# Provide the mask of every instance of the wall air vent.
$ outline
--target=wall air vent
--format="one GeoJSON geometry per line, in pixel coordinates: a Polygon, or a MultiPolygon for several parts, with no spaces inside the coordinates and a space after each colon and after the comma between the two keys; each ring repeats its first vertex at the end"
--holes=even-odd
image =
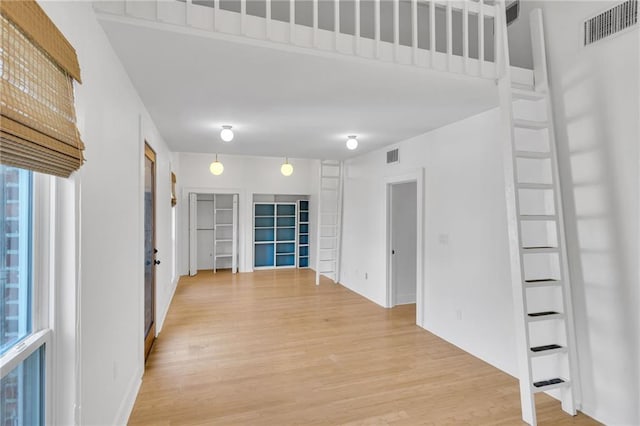
{"type": "Polygon", "coordinates": [[[399,149],[397,148],[387,152],[386,162],[387,164],[391,164],[398,163],[399,161],[399,149]]]}
{"type": "Polygon", "coordinates": [[[507,4],[506,9],[506,16],[507,26],[509,25],[517,19],[519,15],[520,5],[520,0],[516,0],[509,3],[507,4]]]}
{"type": "Polygon", "coordinates": [[[638,21],[638,0],[628,0],[589,19],[584,22],[584,45],[586,46],[605,38],[632,26],[637,25],[638,21]]]}

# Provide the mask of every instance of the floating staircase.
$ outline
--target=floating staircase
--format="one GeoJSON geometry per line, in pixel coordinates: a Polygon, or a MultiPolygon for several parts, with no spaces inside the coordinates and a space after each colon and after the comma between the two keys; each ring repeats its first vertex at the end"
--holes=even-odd
{"type": "Polygon", "coordinates": [[[505,139],[505,179],[511,259],[514,308],[516,319],[521,403],[523,420],[532,425],[536,424],[535,393],[554,391],[561,401],[563,410],[572,415],[576,414],[578,397],[577,360],[564,227],[552,113],[547,76],[541,11],[536,9],[531,16],[531,23],[534,58],[534,86],[512,85],[508,66],[504,75],[498,81],[505,139]]]}
{"type": "Polygon", "coordinates": [[[320,179],[318,212],[319,211],[316,263],[316,284],[320,284],[320,275],[330,278],[335,284],[339,281],[340,250],[342,221],[343,164],[341,161],[322,160],[320,166],[320,179]]]}

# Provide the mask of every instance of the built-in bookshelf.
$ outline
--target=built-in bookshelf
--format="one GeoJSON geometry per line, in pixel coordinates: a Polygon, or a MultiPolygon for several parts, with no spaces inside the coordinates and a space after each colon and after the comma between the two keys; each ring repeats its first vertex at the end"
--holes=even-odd
{"type": "Polygon", "coordinates": [[[297,259],[297,266],[300,268],[309,268],[309,250],[310,246],[309,235],[309,200],[298,200],[298,230],[297,259]]]}
{"type": "Polygon", "coordinates": [[[295,267],[296,263],[297,228],[296,221],[297,203],[254,203],[254,268],[295,267]]]}

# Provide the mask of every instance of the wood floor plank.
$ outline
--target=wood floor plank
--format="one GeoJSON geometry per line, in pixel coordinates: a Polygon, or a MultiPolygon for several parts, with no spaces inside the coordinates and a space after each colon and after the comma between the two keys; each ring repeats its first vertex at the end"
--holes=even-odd
{"type": "MultiPolygon", "coordinates": [[[[324,282],[316,287],[312,270],[279,270],[240,274],[200,272],[196,277],[183,277],[180,281],[162,331],[153,348],[129,425],[201,425],[224,424],[274,425],[447,425],[520,424],[518,385],[515,379],[415,325],[415,304],[384,309],[339,285],[324,282]]],[[[590,425],[598,423],[581,414],[572,418],[561,411],[559,403],[546,395],[538,395],[538,423],[552,425],[590,425]]]]}

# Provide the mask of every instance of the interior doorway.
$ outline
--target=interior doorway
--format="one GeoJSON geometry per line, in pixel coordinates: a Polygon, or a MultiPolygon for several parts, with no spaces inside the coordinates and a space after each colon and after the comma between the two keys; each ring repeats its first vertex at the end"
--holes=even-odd
{"type": "Polygon", "coordinates": [[[154,151],[145,143],[144,197],[144,312],[144,358],[147,359],[151,350],[155,337],[155,288],[156,266],[161,262],[155,258],[157,253],[155,238],[155,197],[156,175],[156,156],[154,151]]]}
{"type": "Polygon", "coordinates": [[[405,304],[416,304],[416,324],[422,326],[423,283],[422,274],[422,249],[423,245],[422,224],[423,189],[422,180],[422,169],[413,174],[387,179],[387,307],[391,307],[405,304]]]}

